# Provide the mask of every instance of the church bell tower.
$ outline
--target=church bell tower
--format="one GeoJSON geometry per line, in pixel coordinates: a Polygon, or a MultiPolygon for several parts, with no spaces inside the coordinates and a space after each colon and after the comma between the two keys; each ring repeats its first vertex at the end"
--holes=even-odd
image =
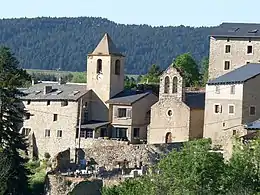
{"type": "Polygon", "coordinates": [[[120,53],[113,42],[109,35],[106,32],[105,34],[97,46],[92,53],[88,55],[87,62],[87,85],[88,89],[92,89],[100,99],[101,101],[105,102],[115,95],[124,90],[124,60],[125,56],[120,53]]]}

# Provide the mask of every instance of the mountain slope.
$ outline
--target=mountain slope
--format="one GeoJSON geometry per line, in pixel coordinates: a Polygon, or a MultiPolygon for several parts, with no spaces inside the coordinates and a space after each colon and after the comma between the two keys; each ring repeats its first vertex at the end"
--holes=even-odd
{"type": "Polygon", "coordinates": [[[203,57],[208,55],[209,43],[208,35],[211,28],[207,27],[203,27],[197,28],[180,26],[176,27],[153,27],[146,25],[129,25],[117,24],[106,19],[89,17],[80,17],[78,18],[62,18],[4,19],[0,20],[0,45],[4,45],[11,48],[20,61],[22,67],[29,69],[56,69],[60,67],[62,70],[75,71],[82,71],[86,70],[86,55],[92,51],[101,38],[104,32],[108,32],[121,51],[127,56],[126,61],[126,72],[130,74],[136,74],[145,73],[151,64],[155,63],[165,68],[169,65],[176,56],[185,52],[191,52],[196,60],[200,61],[203,57]]]}

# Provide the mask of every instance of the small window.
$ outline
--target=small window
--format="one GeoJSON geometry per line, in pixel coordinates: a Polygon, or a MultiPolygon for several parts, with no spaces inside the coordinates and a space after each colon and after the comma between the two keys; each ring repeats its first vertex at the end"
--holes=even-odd
{"type": "Polygon", "coordinates": [[[80,133],[80,137],[82,138],[86,138],[86,130],[81,130],[80,133]]]}
{"type": "Polygon", "coordinates": [[[50,105],[50,100],[47,101],[47,106],[50,105]]]}
{"type": "Polygon", "coordinates": [[[216,86],[215,87],[215,92],[216,94],[220,94],[220,86],[218,85],[216,86]]]}
{"type": "Polygon", "coordinates": [[[96,73],[101,73],[102,71],[102,61],[103,60],[99,59],[97,61],[97,68],[96,73]]]}
{"type": "Polygon", "coordinates": [[[251,61],[247,61],[246,64],[249,64],[250,62],[251,61]]]}
{"type": "Polygon", "coordinates": [[[252,54],[253,52],[253,47],[251,46],[247,46],[247,54],[252,54]]]}
{"type": "Polygon", "coordinates": [[[126,108],[118,108],[118,117],[121,118],[126,117],[126,108]]]}
{"type": "Polygon", "coordinates": [[[233,94],[235,94],[235,85],[232,85],[230,89],[230,93],[233,94]]]}
{"type": "Polygon", "coordinates": [[[224,70],[229,70],[230,68],[230,61],[225,61],[224,64],[224,70]]]}
{"type": "Polygon", "coordinates": [[[58,120],[58,116],[59,115],[55,114],[53,116],[53,121],[57,121],[58,120]]]}
{"type": "Polygon", "coordinates": [[[168,116],[172,116],[173,112],[172,114],[172,110],[168,110],[167,114],[168,116]]]}
{"type": "Polygon", "coordinates": [[[231,46],[230,45],[226,45],[225,48],[225,53],[230,53],[231,51],[231,46]]]}
{"type": "Polygon", "coordinates": [[[31,113],[25,113],[25,120],[29,120],[31,115],[29,114],[31,113]]]}
{"type": "Polygon", "coordinates": [[[254,106],[250,106],[249,110],[249,114],[252,116],[256,115],[256,107],[254,106]]]}
{"type": "Polygon", "coordinates": [[[226,125],[225,121],[224,123],[223,121],[222,126],[225,127],[226,125]]]}
{"type": "Polygon", "coordinates": [[[24,136],[28,136],[31,130],[30,128],[24,128],[22,129],[22,133],[24,136]]]}
{"type": "Polygon", "coordinates": [[[57,137],[61,138],[62,136],[62,130],[58,130],[57,133],[57,137]]]}
{"type": "Polygon", "coordinates": [[[32,100],[28,100],[27,103],[27,105],[30,105],[31,101],[32,100]]]}
{"type": "Polygon", "coordinates": [[[68,102],[69,101],[65,100],[61,102],[61,106],[64,107],[64,106],[68,106],[68,102]]]}
{"type": "Polygon", "coordinates": [[[237,134],[237,131],[235,130],[234,129],[232,133],[233,135],[233,136],[237,134]]]}
{"type": "Polygon", "coordinates": [[[234,105],[229,105],[229,109],[227,110],[229,110],[229,114],[234,114],[235,111],[234,108],[235,110],[234,105]]]}
{"type": "Polygon", "coordinates": [[[50,129],[45,129],[45,137],[50,137],[50,129]]]}
{"type": "Polygon", "coordinates": [[[89,138],[93,138],[93,130],[87,130],[86,133],[86,137],[89,138]]]}
{"type": "Polygon", "coordinates": [[[231,39],[227,38],[227,42],[231,41],[229,40],[231,39]]]}
{"type": "Polygon", "coordinates": [[[86,110],[88,107],[88,102],[85,102],[84,107],[86,110]]]}
{"type": "Polygon", "coordinates": [[[115,65],[115,75],[120,75],[120,67],[121,63],[120,65],[120,60],[116,60],[115,65]]]}
{"type": "Polygon", "coordinates": [[[135,138],[139,138],[140,136],[140,128],[134,128],[134,136],[135,138]]]}
{"type": "Polygon", "coordinates": [[[214,106],[214,112],[217,113],[221,113],[222,112],[221,108],[222,109],[221,105],[217,104],[214,106]]]}

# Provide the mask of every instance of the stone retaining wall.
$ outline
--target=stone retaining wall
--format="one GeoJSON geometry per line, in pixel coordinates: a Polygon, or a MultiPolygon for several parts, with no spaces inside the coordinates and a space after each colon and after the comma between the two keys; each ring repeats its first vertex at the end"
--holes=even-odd
{"type": "Polygon", "coordinates": [[[92,159],[100,166],[105,166],[107,170],[111,170],[117,166],[118,162],[122,162],[126,159],[129,163],[130,168],[135,166],[136,164],[138,167],[141,161],[143,165],[148,164],[153,164],[159,160],[161,155],[167,153],[175,148],[179,149],[181,145],[180,143],[168,144],[155,144],[151,145],[145,144],[128,144],[127,142],[110,140],[96,140],[84,140],[81,145],[84,152],[84,156],[87,160],[92,159]]]}

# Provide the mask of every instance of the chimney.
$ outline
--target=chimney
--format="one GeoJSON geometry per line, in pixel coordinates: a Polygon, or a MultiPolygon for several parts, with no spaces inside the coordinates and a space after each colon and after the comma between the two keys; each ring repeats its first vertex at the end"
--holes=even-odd
{"type": "Polygon", "coordinates": [[[67,83],[64,81],[65,80],[61,78],[63,77],[59,77],[58,79],[58,83],[59,85],[67,83]]]}
{"type": "Polygon", "coordinates": [[[48,93],[52,92],[52,86],[44,86],[44,94],[48,94],[48,93]]]}

